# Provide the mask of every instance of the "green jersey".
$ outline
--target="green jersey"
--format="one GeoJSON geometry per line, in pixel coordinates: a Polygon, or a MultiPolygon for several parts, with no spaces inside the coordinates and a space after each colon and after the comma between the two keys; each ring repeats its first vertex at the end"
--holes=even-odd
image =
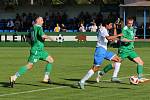
{"type": "MultiPolygon", "coordinates": [[[[121,39],[127,38],[126,39],[130,40],[134,40],[135,33],[134,32],[134,28],[132,27],[128,28],[130,27],[125,26],[122,31],[123,37],[122,35],[121,39]]],[[[127,52],[131,52],[129,51],[134,50],[134,42],[121,42],[119,49],[119,51],[127,52]]]]}
{"type": "Polygon", "coordinates": [[[35,24],[32,28],[31,31],[31,50],[43,50],[44,48],[44,41],[42,37],[44,34],[42,26],[38,25],[35,24]]]}

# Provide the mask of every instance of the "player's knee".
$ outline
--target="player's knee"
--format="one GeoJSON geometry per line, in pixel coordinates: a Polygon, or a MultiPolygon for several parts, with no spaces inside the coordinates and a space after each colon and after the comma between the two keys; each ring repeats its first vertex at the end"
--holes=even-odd
{"type": "Polygon", "coordinates": [[[49,55],[47,59],[48,63],[53,63],[54,61],[54,59],[50,56],[49,55]]]}
{"type": "Polygon", "coordinates": [[[112,60],[112,61],[117,62],[121,62],[121,59],[117,56],[115,56],[112,60]]]}
{"type": "Polygon", "coordinates": [[[93,66],[92,69],[95,73],[96,72],[100,69],[98,66],[93,66]]]}
{"type": "Polygon", "coordinates": [[[31,70],[33,68],[33,64],[28,64],[26,65],[28,70],[31,70]]]}
{"type": "Polygon", "coordinates": [[[144,63],[142,59],[138,59],[136,62],[138,63],[136,64],[142,65],[143,67],[144,63]]]}
{"type": "Polygon", "coordinates": [[[143,67],[144,64],[143,60],[142,62],[141,60],[138,64],[142,65],[143,67]]]}

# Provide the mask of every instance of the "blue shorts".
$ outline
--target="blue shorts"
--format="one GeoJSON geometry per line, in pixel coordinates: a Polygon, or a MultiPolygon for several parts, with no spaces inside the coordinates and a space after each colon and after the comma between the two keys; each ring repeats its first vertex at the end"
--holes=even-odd
{"type": "Polygon", "coordinates": [[[102,47],[96,47],[94,55],[94,65],[96,66],[100,66],[102,63],[104,59],[110,60],[117,54],[115,54],[112,52],[107,51],[107,50],[102,47]]]}

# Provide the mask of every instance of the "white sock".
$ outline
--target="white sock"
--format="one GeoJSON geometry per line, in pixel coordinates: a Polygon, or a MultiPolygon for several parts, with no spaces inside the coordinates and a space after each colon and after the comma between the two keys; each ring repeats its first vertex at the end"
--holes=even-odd
{"type": "Polygon", "coordinates": [[[113,77],[117,77],[119,72],[121,63],[119,62],[115,62],[114,67],[113,77]]]}
{"type": "Polygon", "coordinates": [[[89,79],[94,73],[94,72],[91,68],[86,75],[82,78],[80,82],[82,83],[86,83],[84,82],[89,79]]]}
{"type": "Polygon", "coordinates": [[[49,75],[45,74],[44,79],[49,79],[49,75]]]}
{"type": "Polygon", "coordinates": [[[16,77],[18,76],[14,75],[14,81],[18,78],[16,77]]]}

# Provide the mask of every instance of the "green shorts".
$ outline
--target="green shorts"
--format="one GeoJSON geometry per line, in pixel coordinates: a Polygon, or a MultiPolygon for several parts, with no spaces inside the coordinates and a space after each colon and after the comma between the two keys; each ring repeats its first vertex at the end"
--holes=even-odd
{"type": "Polygon", "coordinates": [[[46,60],[48,56],[48,52],[47,52],[43,50],[31,50],[30,53],[30,55],[28,59],[28,62],[33,63],[35,63],[39,60],[46,60]]]}
{"type": "Polygon", "coordinates": [[[131,51],[126,52],[120,51],[119,50],[118,56],[123,60],[126,58],[130,59],[128,60],[133,60],[135,58],[139,57],[135,51],[133,50],[131,51]]]}

